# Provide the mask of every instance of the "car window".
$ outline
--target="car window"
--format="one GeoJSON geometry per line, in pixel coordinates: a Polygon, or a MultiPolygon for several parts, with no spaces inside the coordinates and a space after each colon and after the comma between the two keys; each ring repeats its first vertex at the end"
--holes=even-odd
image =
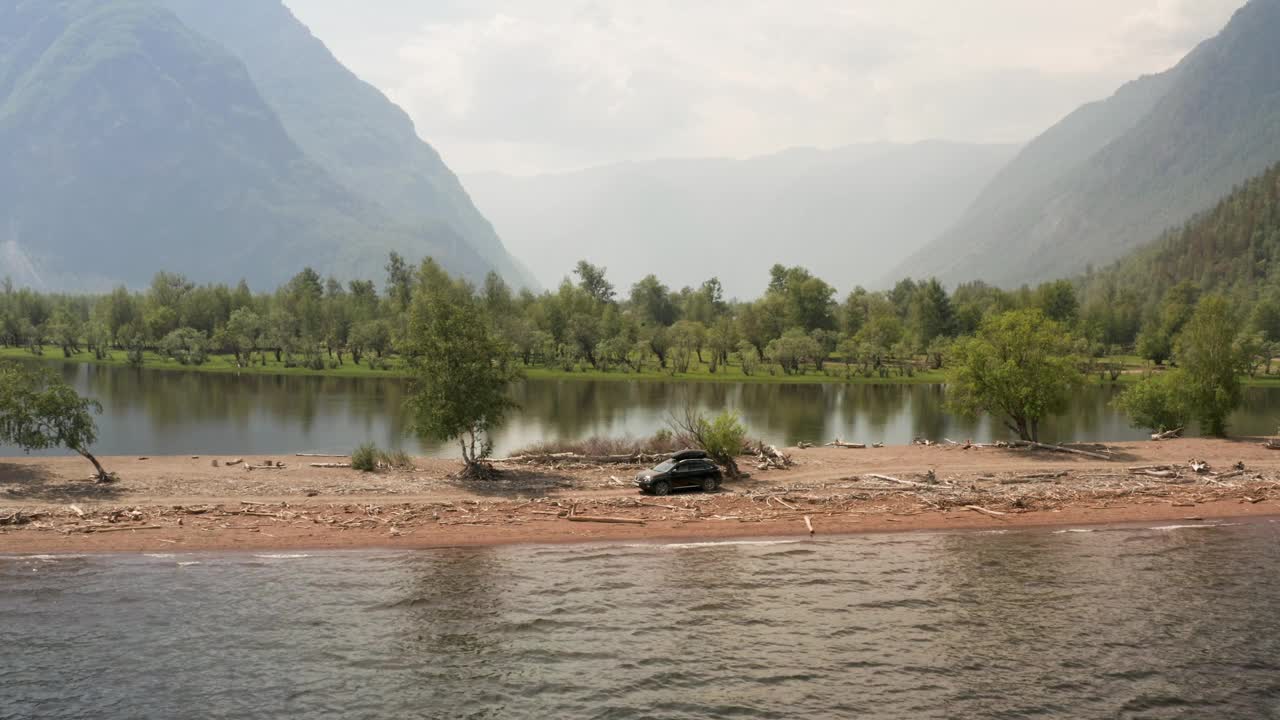
{"type": "Polygon", "coordinates": [[[675,467],[676,465],[675,461],[668,460],[661,463],[654,468],[655,471],[660,472],[665,472],[669,471],[675,467]]]}

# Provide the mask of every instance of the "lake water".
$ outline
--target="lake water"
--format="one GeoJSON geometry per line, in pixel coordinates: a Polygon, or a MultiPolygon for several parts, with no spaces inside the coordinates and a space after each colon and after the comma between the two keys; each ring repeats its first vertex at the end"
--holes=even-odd
{"type": "Polygon", "coordinates": [[[1280,524],[1260,522],[1247,525],[880,536],[759,543],[515,547],[401,552],[0,557],[0,719],[343,718],[1280,718],[1280,524]]]}
{"type": "MultiPolygon", "coordinates": [[[[228,454],[347,452],[366,440],[388,447],[454,455],[456,448],[420,442],[412,437],[404,406],[408,385],[402,380],[211,374],[70,365],[58,365],[78,390],[101,401],[106,412],[99,418],[100,440],[95,450],[107,455],[228,454]]],[[[752,434],[779,445],[805,441],[823,443],[839,437],[852,442],[903,444],[919,438],[985,441],[1008,438],[1008,433],[988,420],[968,420],[949,414],[944,407],[945,388],[935,385],[801,385],[729,383],[684,383],[529,379],[513,389],[520,407],[496,436],[497,453],[503,454],[539,441],[597,436],[646,436],[667,425],[670,414],[689,403],[713,413],[727,407],[739,411],[752,434]]],[[[1077,393],[1068,412],[1043,427],[1043,438],[1050,441],[1124,440],[1146,437],[1109,405],[1118,389],[1090,384],[1077,393]]],[[[1232,417],[1232,431],[1241,434],[1274,434],[1280,414],[1280,388],[1247,388],[1244,407],[1232,417]]]]}

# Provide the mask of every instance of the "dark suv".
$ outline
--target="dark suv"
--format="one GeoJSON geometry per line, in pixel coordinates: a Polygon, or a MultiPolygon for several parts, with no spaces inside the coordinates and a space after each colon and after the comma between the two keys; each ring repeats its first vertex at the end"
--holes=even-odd
{"type": "Polygon", "coordinates": [[[669,495],[674,489],[699,488],[706,492],[713,492],[721,485],[722,473],[718,466],[710,460],[705,452],[697,451],[684,451],[675,455],[651,469],[639,473],[634,480],[635,485],[643,492],[659,496],[669,495]]]}

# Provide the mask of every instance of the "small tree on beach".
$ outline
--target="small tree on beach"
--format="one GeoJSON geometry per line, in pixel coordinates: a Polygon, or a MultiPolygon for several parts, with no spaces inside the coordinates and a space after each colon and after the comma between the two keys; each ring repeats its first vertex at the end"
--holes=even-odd
{"type": "Polygon", "coordinates": [[[109,482],[114,479],[88,449],[97,440],[97,427],[92,415],[102,413],[100,403],[82,397],[58,375],[46,368],[30,368],[13,363],[2,363],[0,367],[0,441],[16,446],[27,452],[62,447],[76,452],[91,462],[95,469],[94,479],[98,482],[109,482]]]}
{"type": "Polygon", "coordinates": [[[1190,410],[1200,424],[1203,433],[1214,436],[1225,436],[1227,416],[1240,404],[1242,397],[1239,375],[1244,369],[1246,363],[1236,342],[1239,326],[1229,302],[1221,296],[1210,296],[1201,300],[1179,336],[1176,345],[1176,357],[1185,377],[1184,387],[1190,410]]]}
{"type": "Polygon", "coordinates": [[[1183,370],[1172,370],[1148,376],[1122,393],[1113,403],[1119,410],[1129,415],[1134,426],[1149,429],[1156,434],[1185,428],[1190,414],[1183,370]]]}
{"type": "Polygon", "coordinates": [[[1072,354],[1072,343],[1063,326],[1047,318],[1038,310],[1018,310],[987,318],[975,336],[958,341],[953,348],[947,387],[948,403],[958,413],[971,416],[986,412],[996,418],[1023,440],[1038,441],[1040,423],[1043,418],[1066,408],[1070,391],[1083,380],[1072,354]]]}
{"type": "Polygon", "coordinates": [[[737,413],[725,411],[713,419],[709,419],[690,405],[686,407],[681,415],[672,415],[669,422],[673,430],[684,436],[715,461],[725,467],[730,477],[736,478],[741,475],[735,459],[741,453],[746,439],[746,431],[737,413]]]}
{"type": "Polygon", "coordinates": [[[486,474],[485,461],[492,452],[491,432],[498,427],[514,404],[509,395],[509,386],[520,375],[512,364],[511,356],[493,328],[491,320],[479,305],[468,286],[453,280],[433,260],[426,260],[420,269],[414,290],[405,348],[413,371],[414,392],[409,401],[416,427],[421,435],[441,441],[458,440],[468,476],[478,477],[486,474]]]}

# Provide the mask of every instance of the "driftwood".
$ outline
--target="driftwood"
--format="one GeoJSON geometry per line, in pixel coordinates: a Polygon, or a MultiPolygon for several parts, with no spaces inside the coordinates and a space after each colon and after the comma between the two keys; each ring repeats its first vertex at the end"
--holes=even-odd
{"type": "Polygon", "coordinates": [[[576,506],[569,511],[566,519],[572,523],[607,523],[615,525],[644,525],[644,520],[637,520],[633,518],[607,518],[601,515],[578,515],[576,506]]]}
{"type": "Polygon", "coordinates": [[[839,439],[833,441],[826,444],[826,447],[831,447],[845,449],[866,449],[866,444],[852,443],[846,443],[839,439]]]}
{"type": "Polygon", "coordinates": [[[812,524],[810,516],[804,516],[804,521],[809,533],[811,536],[815,535],[815,530],[812,524]]]}
{"type": "Polygon", "coordinates": [[[868,477],[892,483],[915,487],[921,486],[923,484],[915,482],[903,480],[890,476],[875,474],[869,474],[868,477]]]}
{"type": "Polygon", "coordinates": [[[165,529],[161,526],[140,526],[136,527],[91,527],[83,528],[82,532],[91,533],[104,533],[132,531],[160,530],[165,529]]]}
{"type": "Polygon", "coordinates": [[[1185,428],[1178,428],[1176,429],[1152,434],[1151,437],[1152,441],[1158,441],[1177,438],[1180,438],[1185,428]]]}
{"type": "Polygon", "coordinates": [[[314,468],[329,469],[337,469],[350,468],[352,467],[351,463],[311,463],[310,467],[314,468]]]}
{"type": "Polygon", "coordinates": [[[669,458],[671,454],[653,453],[641,453],[626,455],[582,455],[571,452],[515,456],[493,460],[492,462],[509,464],[520,463],[534,464],[585,463],[604,465],[634,465],[645,464],[669,458]]]}
{"type": "Polygon", "coordinates": [[[286,468],[282,462],[278,464],[250,465],[248,464],[245,465],[246,470],[252,471],[255,470],[282,470],[286,468]]]}
{"type": "Polygon", "coordinates": [[[295,457],[316,458],[347,458],[351,455],[343,454],[322,454],[300,453],[296,453],[295,457]]]}
{"type": "Polygon", "coordinates": [[[1273,439],[1268,439],[1263,445],[1265,448],[1273,450],[1280,450],[1280,441],[1273,439]]]}
{"type": "Polygon", "coordinates": [[[68,509],[74,513],[77,517],[82,518],[86,517],[86,513],[78,505],[72,504],[68,506],[68,509]]]}
{"type": "Polygon", "coordinates": [[[1204,474],[1208,473],[1210,468],[1207,462],[1203,460],[1192,459],[1188,462],[1190,467],[1196,474],[1204,474]]]}
{"type": "Polygon", "coordinates": [[[975,505],[966,505],[965,508],[986,515],[997,518],[1004,519],[1007,513],[991,510],[975,505]]]}
{"type": "Polygon", "coordinates": [[[1112,461],[1112,457],[1104,454],[1064,447],[1059,445],[1049,445],[1038,442],[1019,440],[1011,443],[1012,446],[1019,447],[1027,447],[1035,449],[1074,454],[1107,461],[1112,461]]]}

